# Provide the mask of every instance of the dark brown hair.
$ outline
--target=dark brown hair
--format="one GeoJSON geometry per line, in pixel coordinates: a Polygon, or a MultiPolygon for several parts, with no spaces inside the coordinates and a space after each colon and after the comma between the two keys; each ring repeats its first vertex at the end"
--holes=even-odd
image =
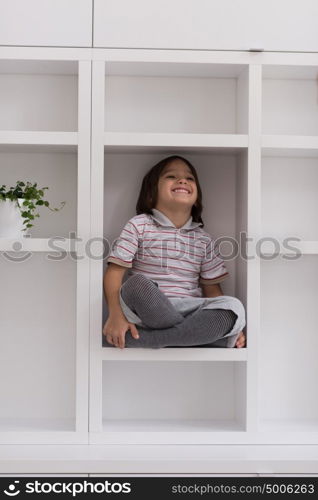
{"type": "Polygon", "coordinates": [[[146,174],[143,179],[136,207],[136,211],[137,215],[144,213],[152,214],[152,208],[154,208],[157,202],[158,190],[158,181],[165,167],[176,160],[182,160],[189,168],[194,177],[197,188],[197,201],[192,207],[191,213],[193,221],[197,222],[201,222],[203,227],[203,222],[201,215],[203,207],[202,204],[202,192],[196,171],[193,165],[186,159],[178,155],[174,155],[163,159],[153,166],[146,174]]]}

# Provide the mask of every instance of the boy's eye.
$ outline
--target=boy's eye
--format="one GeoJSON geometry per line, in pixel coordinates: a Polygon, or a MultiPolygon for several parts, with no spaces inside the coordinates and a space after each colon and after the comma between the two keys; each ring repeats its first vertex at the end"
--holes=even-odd
{"type": "MultiPolygon", "coordinates": [[[[167,178],[176,178],[176,176],[172,174],[170,174],[165,177],[167,178]]],[[[194,178],[192,176],[188,176],[187,179],[187,180],[194,181],[194,178]]]]}

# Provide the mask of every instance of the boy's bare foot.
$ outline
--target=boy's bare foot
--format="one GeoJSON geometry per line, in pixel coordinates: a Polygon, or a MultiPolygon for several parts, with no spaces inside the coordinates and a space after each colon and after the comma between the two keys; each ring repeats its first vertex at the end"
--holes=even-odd
{"type": "Polygon", "coordinates": [[[240,348],[245,347],[246,343],[246,337],[242,330],[239,335],[236,341],[235,347],[238,348],[240,348]]]}

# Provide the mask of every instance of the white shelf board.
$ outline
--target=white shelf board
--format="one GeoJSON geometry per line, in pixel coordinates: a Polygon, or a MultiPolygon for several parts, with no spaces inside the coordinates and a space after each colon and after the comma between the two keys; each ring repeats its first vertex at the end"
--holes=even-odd
{"type": "Polygon", "coordinates": [[[0,61],[0,74],[31,74],[35,76],[38,75],[78,75],[78,61],[47,61],[44,55],[43,60],[33,60],[30,58],[29,60],[19,59],[4,59],[0,61]]]}
{"type": "Polygon", "coordinates": [[[80,432],[76,431],[76,423],[75,418],[60,418],[56,419],[44,418],[39,419],[35,418],[13,418],[0,418],[0,449],[4,445],[9,445],[14,447],[18,445],[57,445],[59,446],[67,444],[88,444],[88,439],[87,432],[80,432]]]}
{"type": "Polygon", "coordinates": [[[46,252],[53,253],[62,251],[67,252],[76,251],[76,243],[70,239],[64,238],[30,238],[26,237],[21,239],[7,238],[0,238],[0,252],[21,252],[19,251],[28,252],[46,252]],[[53,248],[52,244],[59,249],[53,248]]]}
{"type": "Polygon", "coordinates": [[[298,432],[311,433],[318,433],[318,418],[314,419],[286,419],[282,420],[274,419],[268,419],[260,420],[259,425],[259,432],[271,432],[284,433],[289,432],[294,433],[298,432]]]}
{"type": "Polygon", "coordinates": [[[165,348],[159,349],[135,348],[129,348],[121,349],[113,347],[105,347],[101,349],[101,360],[124,361],[243,361],[247,360],[247,348],[192,348],[165,348]]]}
{"type": "MultiPolygon", "coordinates": [[[[143,60],[129,61],[126,55],[127,60],[119,61],[121,60],[114,61],[106,60],[105,71],[106,76],[113,75],[120,76],[169,77],[198,78],[238,78],[243,71],[247,69],[248,65],[240,64],[225,64],[211,63],[203,60],[194,62],[190,60],[181,62],[180,61],[171,59],[170,61],[157,59],[157,61],[151,60],[143,60]]],[[[154,59],[153,55],[150,56],[154,59]]]]}
{"type": "Polygon", "coordinates": [[[261,140],[262,152],[263,156],[275,156],[308,157],[318,157],[318,136],[271,135],[262,135],[261,140]]]}
{"type": "Polygon", "coordinates": [[[234,420],[212,420],[204,419],[200,420],[160,419],[153,420],[131,419],[127,420],[121,419],[103,419],[103,431],[106,433],[144,432],[150,433],[148,432],[159,434],[163,432],[179,433],[188,432],[194,433],[217,432],[233,432],[244,431],[242,425],[238,422],[234,420]]]}
{"type": "Polygon", "coordinates": [[[20,418],[14,417],[16,418],[0,418],[0,432],[33,432],[37,433],[48,432],[71,432],[75,432],[75,419],[56,419],[20,418]]]}
{"type": "Polygon", "coordinates": [[[263,79],[288,80],[316,80],[318,74],[317,67],[317,63],[312,65],[304,66],[304,59],[301,65],[285,65],[287,64],[278,65],[264,64],[262,73],[263,75],[263,79]]]}
{"type": "Polygon", "coordinates": [[[227,151],[228,149],[232,152],[241,150],[248,147],[248,136],[243,134],[212,134],[164,133],[136,133],[104,132],[104,145],[106,150],[111,150],[121,148],[146,148],[150,147],[155,148],[167,148],[167,147],[188,149],[193,148],[200,150],[209,149],[227,151]]]}
{"type": "Polygon", "coordinates": [[[0,468],[2,474],[51,473],[78,473],[109,474],[115,473],[130,474],[188,474],[260,473],[278,473],[311,474],[318,473],[318,446],[312,445],[292,445],[288,446],[276,445],[214,445],[151,445],[81,445],[29,445],[14,446],[6,445],[0,447],[0,468]]]}
{"type": "Polygon", "coordinates": [[[183,445],[190,444],[194,445],[199,444],[224,443],[228,444],[239,443],[243,441],[246,433],[242,423],[237,420],[231,419],[226,420],[202,419],[185,420],[177,419],[110,419],[104,418],[102,422],[102,432],[98,433],[91,432],[89,439],[91,444],[129,444],[133,445],[144,444],[160,444],[162,445],[175,444],[183,445]]]}
{"type": "Polygon", "coordinates": [[[0,151],[5,152],[17,152],[21,151],[38,152],[75,152],[78,144],[78,132],[71,132],[25,131],[0,131],[0,151]]]}
{"type": "MultiPolygon", "coordinates": [[[[313,255],[318,254],[318,241],[314,240],[315,241],[307,241],[301,240],[299,241],[292,241],[288,242],[288,246],[290,246],[297,249],[297,253],[302,254],[311,254],[313,255]]],[[[274,244],[270,241],[263,241],[261,247],[262,255],[267,256],[274,254],[274,244]]],[[[283,240],[276,239],[280,249],[279,250],[278,255],[296,255],[296,250],[285,249],[284,246],[283,240]]]]}

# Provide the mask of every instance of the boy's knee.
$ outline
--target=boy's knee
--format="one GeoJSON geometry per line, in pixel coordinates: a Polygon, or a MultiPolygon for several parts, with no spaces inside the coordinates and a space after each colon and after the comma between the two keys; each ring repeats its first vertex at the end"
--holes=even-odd
{"type": "Polygon", "coordinates": [[[135,295],[140,295],[144,296],[151,291],[151,287],[157,286],[153,282],[141,274],[134,274],[128,278],[122,286],[121,291],[121,295],[125,301],[125,296],[131,292],[135,295]]]}
{"type": "Polygon", "coordinates": [[[234,297],[229,297],[230,307],[230,308],[245,324],[245,309],[243,304],[238,298],[234,297]]]}
{"type": "Polygon", "coordinates": [[[245,313],[245,309],[242,302],[237,298],[235,297],[227,296],[227,299],[230,305],[231,310],[233,306],[233,308],[234,312],[238,311],[240,313],[245,313]]]}
{"type": "Polygon", "coordinates": [[[142,274],[133,274],[133,275],[129,277],[126,281],[123,286],[127,284],[128,285],[126,286],[131,285],[142,287],[145,287],[150,285],[153,284],[152,281],[147,278],[142,274]]]}

